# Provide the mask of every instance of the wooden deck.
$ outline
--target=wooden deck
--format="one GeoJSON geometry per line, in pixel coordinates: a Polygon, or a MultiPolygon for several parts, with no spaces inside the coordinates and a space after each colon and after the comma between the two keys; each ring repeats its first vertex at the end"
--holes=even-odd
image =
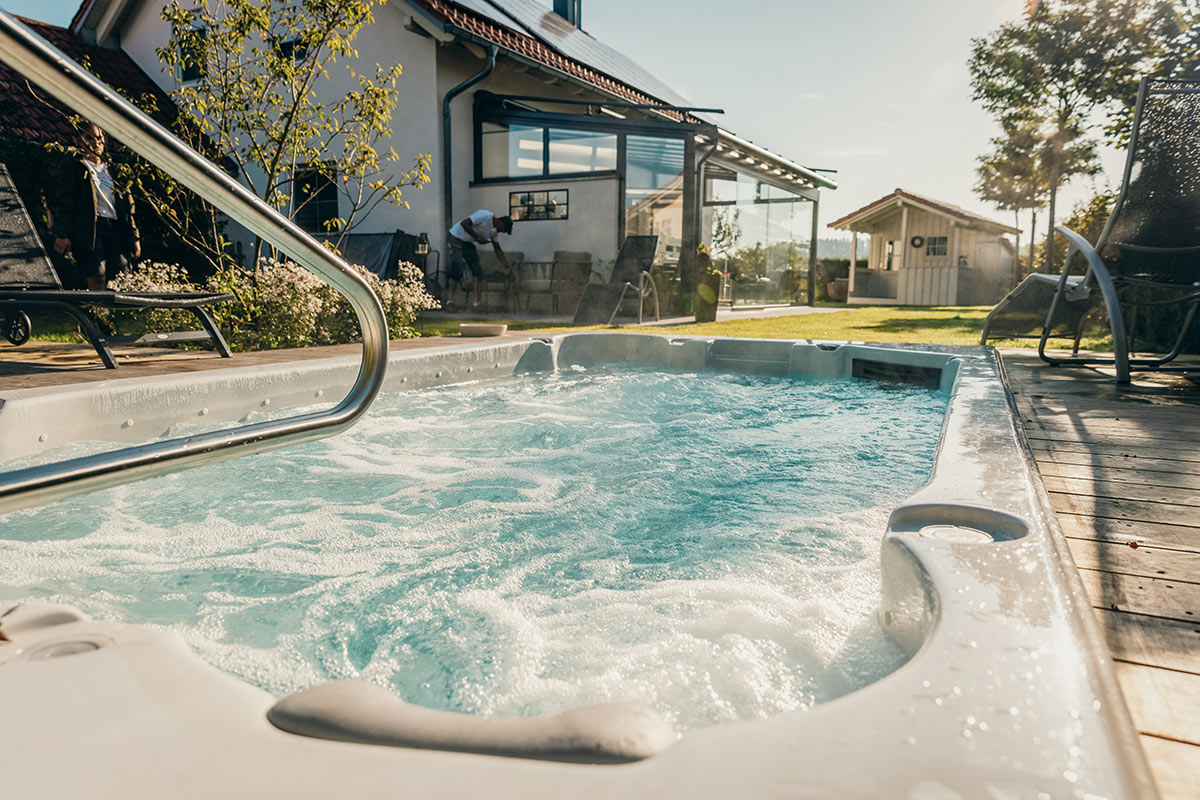
{"type": "Polygon", "coordinates": [[[1003,357],[1025,430],[1060,523],[1115,660],[1118,678],[1163,799],[1193,800],[1200,796],[1200,385],[1168,375],[1136,374],[1133,386],[1117,388],[1109,375],[1086,369],[1049,369],[1027,351],[1005,350],[1003,357]]]}

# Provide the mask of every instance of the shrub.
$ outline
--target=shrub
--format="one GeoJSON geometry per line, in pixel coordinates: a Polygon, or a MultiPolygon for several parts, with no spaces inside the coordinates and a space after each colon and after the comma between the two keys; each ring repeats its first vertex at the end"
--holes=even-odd
{"type": "MultiPolygon", "coordinates": [[[[177,292],[202,290],[234,295],[231,301],[214,305],[211,312],[234,351],[286,348],[345,343],[361,339],[357,318],[347,300],[321,279],[293,262],[264,259],[258,274],[233,264],[213,274],[202,288],[188,283],[183,267],[148,262],[122,273],[112,283],[112,288],[121,291],[177,292]]],[[[396,280],[383,280],[358,265],[354,266],[379,298],[385,314],[390,338],[410,338],[418,335],[411,326],[419,311],[437,307],[437,301],[425,291],[421,272],[412,264],[400,263],[396,280]]],[[[193,327],[196,319],[188,312],[155,309],[140,317],[148,329],[165,330],[193,327]]]]}

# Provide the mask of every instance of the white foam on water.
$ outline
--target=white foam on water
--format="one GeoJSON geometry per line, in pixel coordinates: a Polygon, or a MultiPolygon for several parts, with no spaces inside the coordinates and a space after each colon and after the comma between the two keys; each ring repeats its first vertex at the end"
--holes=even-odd
{"type": "Polygon", "coordinates": [[[896,669],[904,658],[877,626],[879,544],[889,510],[927,479],[946,397],[918,390],[888,391],[857,381],[787,381],[743,376],[667,374],[616,370],[574,370],[548,378],[503,380],[387,397],[351,433],[319,442],[125,486],[0,518],[0,598],[68,602],[97,617],[167,626],[179,632],[210,662],[279,695],[331,678],[360,677],[392,688],[412,703],[482,714],[548,714],[584,703],[617,700],[647,703],[683,729],[804,709],[854,690],[896,669]]]}

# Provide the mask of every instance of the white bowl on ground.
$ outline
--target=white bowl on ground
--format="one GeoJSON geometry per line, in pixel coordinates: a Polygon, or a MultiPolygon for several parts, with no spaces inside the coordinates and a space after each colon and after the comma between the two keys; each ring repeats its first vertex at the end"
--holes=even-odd
{"type": "Polygon", "coordinates": [[[507,332],[507,324],[501,323],[459,323],[459,335],[466,337],[477,337],[500,336],[507,332]]]}

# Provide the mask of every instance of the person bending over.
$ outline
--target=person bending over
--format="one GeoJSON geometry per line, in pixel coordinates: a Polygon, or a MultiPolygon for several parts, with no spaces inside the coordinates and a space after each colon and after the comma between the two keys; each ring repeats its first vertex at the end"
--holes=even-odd
{"type": "Polygon", "coordinates": [[[88,124],[80,130],[76,141],[80,155],[63,166],[52,201],[54,248],[59,254],[71,253],[84,276],[89,290],[100,291],[105,289],[109,280],[130,263],[140,257],[141,249],[133,214],[133,203],[128,194],[118,190],[104,160],[105,134],[96,124],[88,124]]]}
{"type": "MultiPolygon", "coordinates": [[[[511,267],[497,239],[499,233],[512,234],[513,220],[508,216],[495,216],[493,212],[481,209],[456,223],[449,231],[449,249],[450,253],[446,287],[442,303],[444,310],[454,311],[451,301],[454,284],[464,287],[465,272],[469,269],[476,283],[482,278],[482,268],[477,250],[479,244],[491,244],[496,255],[506,271],[511,271],[511,267]]],[[[470,288],[463,288],[468,297],[470,288]]]]}

